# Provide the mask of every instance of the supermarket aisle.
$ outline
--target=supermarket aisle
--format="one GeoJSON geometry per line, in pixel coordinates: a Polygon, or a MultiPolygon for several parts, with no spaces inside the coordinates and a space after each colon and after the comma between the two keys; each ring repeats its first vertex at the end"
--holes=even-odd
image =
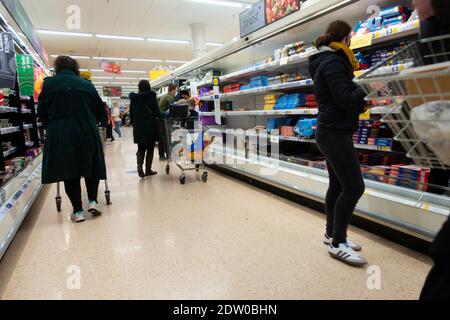
{"type": "MultiPolygon", "coordinates": [[[[354,269],[330,258],[321,242],[324,220],[323,215],[216,173],[211,173],[208,185],[189,175],[187,186],[180,186],[177,172],[169,176],[161,175],[140,182],[135,173],[135,146],[131,144],[130,131],[126,130],[126,138],[108,147],[107,154],[113,206],[106,208],[103,217],[77,225],[70,222],[68,199],[64,196],[64,212],[61,216],[55,212],[54,187],[44,190],[0,265],[0,299],[69,299],[73,298],[94,299],[365,299],[417,299],[431,262],[426,257],[355,228],[351,229],[352,238],[364,244],[364,253],[370,264],[381,267],[381,290],[369,290],[367,286],[368,275],[365,269],[354,269]],[[79,289],[74,274],[80,271],[79,289]]],[[[163,163],[158,172],[163,173],[163,163]]]]}

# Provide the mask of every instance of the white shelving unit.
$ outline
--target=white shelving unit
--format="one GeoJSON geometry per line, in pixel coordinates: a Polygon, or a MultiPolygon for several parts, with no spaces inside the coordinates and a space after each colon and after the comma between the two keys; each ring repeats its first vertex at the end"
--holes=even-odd
{"type": "Polygon", "coordinates": [[[0,134],[5,135],[3,134],[8,134],[20,131],[20,127],[17,126],[15,127],[1,128],[0,130],[0,134]]]}
{"type": "Polygon", "coordinates": [[[11,155],[17,151],[19,149],[16,147],[14,147],[4,152],[3,153],[4,158],[5,158],[11,155]]]}

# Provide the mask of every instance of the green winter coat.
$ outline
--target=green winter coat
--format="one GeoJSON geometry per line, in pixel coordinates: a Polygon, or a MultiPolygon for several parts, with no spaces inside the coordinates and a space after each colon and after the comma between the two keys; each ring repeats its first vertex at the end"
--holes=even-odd
{"type": "Polygon", "coordinates": [[[168,110],[169,110],[170,104],[173,104],[175,100],[175,99],[170,93],[166,93],[160,98],[159,103],[160,112],[163,113],[168,110]]]}
{"type": "Polygon", "coordinates": [[[44,81],[43,89],[39,97],[38,110],[38,116],[47,126],[47,135],[44,148],[42,176],[42,183],[48,184],[66,180],[71,178],[88,177],[106,179],[106,168],[103,149],[98,130],[97,123],[107,124],[107,115],[103,103],[96,89],[89,81],[85,80],[69,70],[63,70],[58,75],[48,78],[44,81]]]}

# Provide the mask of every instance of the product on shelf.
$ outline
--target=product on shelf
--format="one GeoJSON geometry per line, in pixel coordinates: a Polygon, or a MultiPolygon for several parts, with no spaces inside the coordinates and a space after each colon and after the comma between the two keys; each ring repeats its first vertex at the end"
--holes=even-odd
{"type": "Polygon", "coordinates": [[[233,92],[240,91],[241,85],[239,84],[231,84],[224,86],[224,90],[223,88],[224,93],[228,93],[233,92]]]}
{"type": "Polygon", "coordinates": [[[381,30],[389,27],[395,25],[399,25],[407,22],[412,12],[411,10],[401,5],[389,7],[381,10],[379,16],[371,18],[367,20],[359,22],[354,29],[354,35],[360,35],[381,30]]]}
{"type": "Polygon", "coordinates": [[[277,100],[276,104],[273,109],[276,110],[283,110],[296,109],[296,108],[305,106],[306,100],[306,94],[302,93],[297,93],[293,94],[287,94],[280,96],[277,100]]]}
{"type": "Polygon", "coordinates": [[[274,52],[274,56],[275,60],[280,60],[278,59],[289,57],[306,51],[305,44],[303,41],[299,41],[301,42],[297,42],[285,45],[283,48],[277,49],[274,52]]]}
{"type": "Polygon", "coordinates": [[[276,103],[276,96],[274,95],[268,95],[264,96],[264,110],[273,110],[274,107],[276,103]]]}
{"type": "Polygon", "coordinates": [[[280,134],[281,136],[292,137],[294,136],[294,127],[292,126],[281,126],[280,129],[280,134]]]}
{"type": "Polygon", "coordinates": [[[411,188],[421,191],[426,191],[430,172],[431,170],[427,168],[414,165],[393,165],[391,168],[389,183],[395,185],[404,187],[411,188]]]}
{"type": "Polygon", "coordinates": [[[269,85],[268,77],[266,76],[260,76],[256,77],[252,77],[248,85],[244,85],[239,88],[242,90],[246,90],[255,88],[264,87],[269,85]]]}
{"type": "Polygon", "coordinates": [[[314,119],[300,119],[297,123],[294,129],[295,133],[296,133],[300,136],[306,138],[313,138],[315,135],[317,127],[317,118],[312,118],[314,119]]]}

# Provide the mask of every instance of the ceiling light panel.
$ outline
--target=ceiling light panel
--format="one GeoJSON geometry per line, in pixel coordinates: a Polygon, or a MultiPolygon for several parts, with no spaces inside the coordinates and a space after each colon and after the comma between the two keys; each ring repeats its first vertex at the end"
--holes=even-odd
{"type": "Polygon", "coordinates": [[[96,35],[97,38],[111,39],[124,40],[140,41],[144,41],[145,39],[142,37],[137,37],[123,36],[105,35],[96,35]]]}
{"type": "Polygon", "coordinates": [[[163,62],[163,60],[155,59],[145,59],[135,58],[131,58],[130,61],[139,62],[155,62],[159,63],[163,62]]]}
{"type": "Polygon", "coordinates": [[[93,57],[93,59],[98,60],[111,60],[122,61],[126,61],[130,60],[128,58],[124,58],[110,57],[93,57]]]}
{"type": "Polygon", "coordinates": [[[65,32],[60,31],[42,30],[38,30],[38,33],[50,35],[68,36],[83,37],[93,37],[93,35],[89,33],[83,33],[65,32]]]}
{"type": "Polygon", "coordinates": [[[190,44],[190,41],[186,40],[182,40],[166,39],[165,39],[147,38],[147,41],[154,42],[168,43],[181,44],[190,44]]]}
{"type": "Polygon", "coordinates": [[[188,2],[193,2],[207,4],[223,6],[231,7],[242,8],[243,6],[243,4],[238,2],[231,1],[217,0],[184,0],[188,2]]]}

